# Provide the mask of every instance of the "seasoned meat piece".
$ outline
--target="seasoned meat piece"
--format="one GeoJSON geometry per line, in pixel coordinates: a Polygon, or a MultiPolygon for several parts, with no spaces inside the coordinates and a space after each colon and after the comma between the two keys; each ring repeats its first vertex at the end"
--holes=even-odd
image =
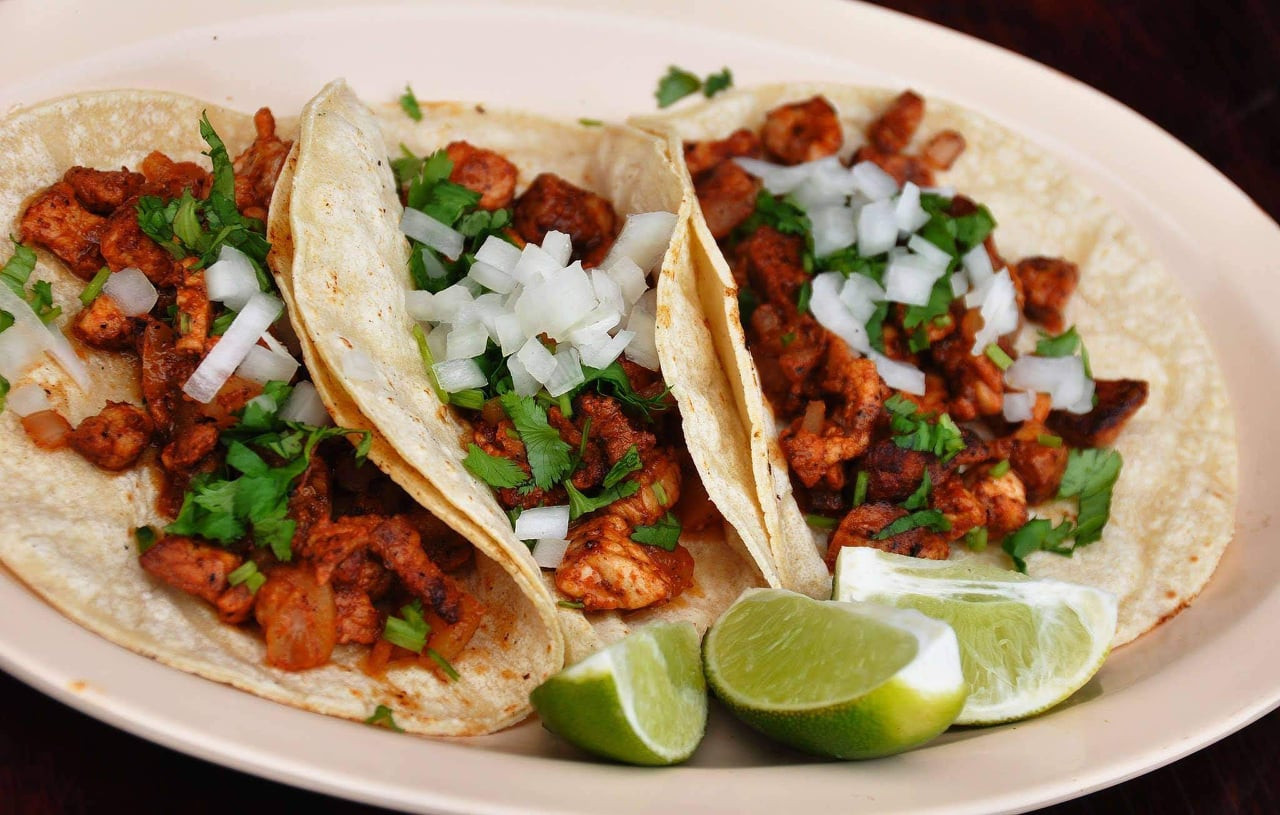
{"type": "Polygon", "coordinates": [[[351,557],[369,547],[373,530],[384,520],[381,516],[371,515],[342,517],[332,520],[321,520],[315,504],[307,505],[305,501],[299,507],[299,515],[313,522],[305,535],[294,534],[294,549],[314,566],[316,579],[322,583],[329,583],[337,569],[351,557]]]}
{"type": "Polygon", "coordinates": [[[177,286],[182,280],[181,268],[170,254],[142,231],[133,205],[135,201],[130,201],[108,218],[101,237],[100,246],[102,256],[113,272],[129,267],[139,268],[152,283],[158,286],[177,286]]]}
{"type": "Polygon", "coordinates": [[[176,291],[176,303],[179,313],[179,324],[181,333],[176,343],[177,351],[200,355],[204,354],[212,319],[212,309],[205,285],[203,272],[192,272],[188,270],[183,272],[184,282],[176,291]]]}
{"type": "Polygon", "coordinates": [[[78,201],[88,210],[99,215],[110,215],[138,192],[145,180],[142,174],[129,171],[123,167],[118,171],[104,171],[78,166],[69,168],[62,179],[71,186],[78,201]]]}
{"type": "Polygon", "coordinates": [[[849,436],[869,441],[872,430],[881,413],[882,406],[889,393],[878,373],[872,360],[855,356],[844,342],[834,341],[828,343],[822,386],[824,392],[834,397],[833,403],[838,405],[831,417],[849,436]]]}
{"type": "Polygon", "coordinates": [[[928,140],[920,151],[920,158],[934,169],[942,171],[948,170],[964,151],[966,144],[964,137],[955,130],[945,130],[937,133],[928,140]]]}
{"type": "Polygon", "coordinates": [[[90,347],[101,350],[129,350],[134,346],[137,330],[137,323],[125,314],[112,298],[100,296],[75,316],[72,322],[72,332],[80,340],[90,347]]]}
{"type": "Polygon", "coordinates": [[[53,185],[29,204],[20,220],[21,242],[43,246],[63,261],[74,274],[88,281],[103,265],[99,244],[108,220],[85,209],[76,198],[73,187],[64,181],[53,185]]]}
{"type": "Polygon", "coordinates": [[[1079,279],[1079,271],[1075,264],[1060,258],[1034,257],[1020,260],[1014,270],[1014,278],[1020,282],[1025,295],[1023,310],[1028,319],[1042,324],[1052,333],[1060,333],[1064,327],[1063,313],[1070,297],[1075,290],[1079,279]]]}
{"type": "Polygon", "coordinates": [[[586,611],[639,609],[670,601],[684,588],[691,565],[680,562],[689,556],[660,557],[654,553],[668,554],[657,548],[637,543],[630,539],[631,525],[618,515],[607,514],[581,522],[570,530],[570,544],[556,572],[555,583],[558,590],[569,597],[582,602],[586,611]]]}
{"type": "Polygon", "coordinates": [[[222,548],[198,543],[187,537],[166,535],[139,557],[140,566],[150,574],[168,584],[215,604],[230,587],[228,576],[245,562],[241,556],[222,548]]]}
{"type": "Polygon", "coordinates": [[[900,187],[909,181],[921,186],[931,186],[935,183],[931,167],[918,157],[897,153],[884,153],[869,145],[864,145],[855,153],[854,162],[870,161],[874,163],[895,179],[900,187]]]}
{"type": "Polygon", "coordinates": [[[1141,380],[1100,380],[1095,380],[1096,405],[1086,414],[1076,414],[1061,410],[1054,411],[1049,415],[1048,426],[1074,447],[1104,447],[1111,446],[1120,432],[1130,419],[1146,402],[1149,392],[1148,382],[1141,380]]]}
{"type": "Polygon", "coordinates": [[[946,517],[951,527],[949,531],[938,534],[947,541],[957,540],[970,530],[986,523],[987,514],[983,505],[958,477],[945,477],[940,483],[934,483],[930,499],[931,505],[946,517]]]}
{"type": "Polygon", "coordinates": [[[911,495],[920,485],[925,472],[929,472],[932,483],[936,485],[944,478],[945,469],[937,457],[932,454],[900,447],[891,439],[885,438],[872,444],[860,466],[868,475],[867,497],[871,501],[899,502],[911,495]]]}
{"type": "Polygon", "coordinates": [[[258,589],[254,612],[266,640],[266,663],[284,670],[302,670],[326,664],[337,641],[337,613],[333,593],[329,586],[319,582],[303,564],[272,567],[267,573],[267,581],[258,589]]]}
{"type": "Polygon", "coordinates": [[[243,215],[265,221],[276,181],[293,142],[280,140],[275,133],[275,120],[269,108],[261,108],[255,113],[254,120],[256,133],[254,142],[233,161],[236,205],[243,215]]]}
{"type": "Polygon", "coordinates": [[[513,214],[513,225],[521,237],[527,241],[540,244],[548,231],[558,231],[570,235],[573,246],[573,260],[603,259],[604,254],[612,243],[618,227],[618,218],[611,204],[603,198],[573,185],[556,175],[544,173],[537,176],[515,203],[513,214]]]}
{"type": "MultiPolygon", "coordinates": [[[[574,487],[580,490],[585,490],[593,488],[601,483],[609,468],[605,462],[602,444],[593,432],[588,435],[586,448],[582,447],[582,430],[569,419],[565,418],[559,407],[553,406],[547,410],[548,423],[559,432],[560,438],[574,450],[584,449],[584,455],[572,475],[571,481],[574,487]]],[[[578,422],[584,421],[584,417],[579,416],[578,422]]]]}
{"type": "Polygon", "coordinates": [[[348,557],[332,571],[329,582],[336,588],[347,588],[359,590],[375,601],[387,594],[393,586],[394,576],[377,558],[365,551],[357,551],[348,557]]]}
{"type": "Polygon", "coordinates": [[[219,431],[215,423],[206,421],[194,423],[173,435],[173,440],[162,449],[161,461],[165,469],[172,474],[186,474],[196,470],[203,460],[218,447],[219,431]]]}
{"type": "Polygon", "coordinates": [[[128,403],[110,401],[98,415],[84,419],[69,437],[70,445],[87,460],[105,470],[116,471],[125,469],[133,464],[146,448],[155,430],[155,426],[145,411],[128,403]]]}
{"type": "Polygon", "coordinates": [[[826,560],[829,568],[833,568],[840,549],[846,546],[866,546],[897,554],[933,559],[946,559],[950,549],[947,540],[923,527],[918,527],[882,540],[873,537],[896,520],[908,514],[904,508],[885,503],[868,503],[856,507],[847,514],[830,538],[826,560]]]}
{"type": "Polygon", "coordinates": [[[356,643],[370,645],[378,641],[383,632],[383,622],[380,614],[371,601],[368,595],[357,589],[334,586],[333,595],[337,618],[337,644],[356,643]]]}
{"type": "Polygon", "coordinates": [[[142,162],[139,168],[146,180],[140,194],[158,196],[164,199],[180,198],[184,189],[190,189],[194,197],[201,198],[206,197],[210,179],[209,173],[194,162],[173,162],[167,155],[153,150],[142,162]]]}
{"type": "Polygon", "coordinates": [[[420,506],[415,505],[405,516],[418,533],[423,547],[432,561],[446,572],[457,571],[473,561],[475,552],[473,545],[464,537],[456,532],[444,522],[420,506]]]}
{"type": "Polygon", "coordinates": [[[940,375],[932,372],[925,372],[925,394],[919,395],[899,392],[902,397],[909,400],[915,404],[921,412],[938,415],[947,411],[948,394],[945,381],[940,375]]]}
{"type": "Polygon", "coordinates": [[[723,140],[708,140],[684,143],[684,158],[691,176],[695,178],[704,172],[733,157],[760,158],[762,154],[760,140],[753,130],[743,128],[736,131],[723,140]]]}
{"type": "Polygon", "coordinates": [[[1055,496],[1059,487],[1068,462],[1069,451],[1066,446],[1050,447],[1038,443],[1037,437],[1046,432],[1045,428],[1036,422],[1028,421],[1014,435],[1009,454],[1009,460],[1013,469],[1024,484],[1027,500],[1030,505],[1038,504],[1055,496]]]}
{"type": "Polygon", "coordinates": [[[700,177],[695,183],[695,189],[706,222],[713,236],[718,240],[725,238],[754,212],[758,194],[762,187],[762,182],[732,161],[726,161],[700,177]]]}
{"type": "Polygon", "coordinates": [[[780,415],[793,415],[806,407],[808,401],[819,398],[822,394],[817,378],[820,364],[825,357],[829,334],[808,314],[788,319],[783,308],[766,303],[755,308],[749,319],[748,329],[749,345],[760,374],[763,389],[780,415]]]}
{"type": "Polygon", "coordinates": [[[632,526],[650,525],[659,520],[679,500],[682,476],[680,466],[674,455],[665,449],[658,448],[644,456],[642,469],[632,474],[629,478],[640,484],[640,488],[631,496],[614,502],[604,510],[609,513],[621,517],[632,526]]]}
{"type": "MultiPolygon", "coordinates": [[[[859,456],[866,450],[866,440],[846,435],[842,429],[829,423],[818,432],[807,429],[806,415],[799,418],[780,434],[779,442],[793,474],[805,487],[814,487],[821,484],[824,489],[841,490],[846,482],[843,463],[859,456]]],[[[825,403],[812,401],[810,405],[825,411],[825,403]]],[[[818,423],[827,424],[820,417],[818,423]]]]}
{"type": "Polygon", "coordinates": [[[442,572],[426,555],[417,533],[402,515],[381,520],[370,533],[370,550],[395,574],[410,593],[422,600],[425,608],[430,608],[449,625],[464,625],[475,631],[482,619],[484,610],[482,605],[455,580],[442,572]]]}
{"type": "Polygon", "coordinates": [[[288,501],[288,517],[295,521],[294,541],[306,541],[314,527],[330,522],[332,511],[330,497],[330,475],[328,466],[322,457],[317,455],[312,457],[307,467],[299,478],[288,501]]]}
{"type": "Polygon", "coordinates": [[[227,624],[237,625],[246,621],[252,612],[256,596],[245,583],[230,587],[217,598],[214,603],[220,621],[227,624]]]}
{"type": "Polygon", "coordinates": [[[812,161],[836,154],[843,143],[843,133],[835,110],[825,98],[816,96],[808,100],[781,106],[768,112],[761,133],[761,139],[766,151],[782,164],[791,165],[812,161]]]}
{"type": "Polygon", "coordinates": [[[999,477],[992,477],[991,470],[996,462],[990,462],[968,470],[964,476],[964,482],[984,508],[986,518],[985,523],[991,541],[998,541],[1025,524],[1028,518],[1026,489],[1016,472],[1010,469],[999,477]]]}
{"type": "Polygon", "coordinates": [[[449,180],[481,195],[479,203],[480,208],[492,211],[510,206],[514,196],[519,171],[514,164],[501,155],[493,151],[476,147],[465,141],[455,141],[446,146],[446,151],[453,165],[449,180]]]}
{"type": "Polygon", "coordinates": [[[172,425],[176,410],[182,400],[181,388],[198,364],[197,358],[176,351],[174,333],[169,326],[155,319],[146,318],[139,342],[139,354],[141,358],[141,391],[149,414],[157,427],[167,428],[172,425]]]}
{"type": "Polygon", "coordinates": [[[762,226],[736,246],[736,266],[741,266],[741,272],[735,269],[735,277],[748,281],[751,287],[767,302],[780,309],[785,319],[792,319],[798,314],[796,306],[799,289],[811,279],[803,267],[804,240],[801,236],[783,234],[769,226],[762,226]]]}
{"type": "MultiPolygon", "coordinates": [[[[967,329],[969,319],[967,315],[962,328],[930,348],[933,360],[941,369],[949,387],[951,398],[948,404],[948,412],[956,421],[969,421],[981,416],[991,416],[1001,412],[1003,405],[1003,371],[985,354],[974,356],[971,352],[974,341],[973,336],[967,329]]],[[[971,309],[970,314],[978,315],[978,309],[971,309]]]]}
{"type": "Polygon", "coordinates": [[[648,460],[650,451],[654,449],[656,442],[654,434],[642,429],[622,411],[620,404],[615,398],[593,393],[585,393],[579,398],[577,409],[582,415],[591,419],[590,437],[596,439],[603,444],[608,464],[610,468],[627,453],[630,447],[635,446],[643,462],[648,460]]]}
{"type": "Polygon", "coordinates": [[[925,104],[923,98],[912,91],[905,91],[898,96],[884,113],[868,127],[868,135],[870,142],[879,151],[886,153],[901,153],[910,142],[923,118],[925,104]]]}

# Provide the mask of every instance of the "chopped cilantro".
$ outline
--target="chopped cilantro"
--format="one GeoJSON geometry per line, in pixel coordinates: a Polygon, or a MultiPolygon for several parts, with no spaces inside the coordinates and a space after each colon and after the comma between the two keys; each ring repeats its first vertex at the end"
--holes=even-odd
{"type": "Polygon", "coordinates": [[[1037,436],[1037,443],[1044,447],[1059,448],[1062,446],[1063,442],[1062,438],[1056,435],[1044,433],[1037,436]]]}
{"type": "Polygon", "coordinates": [[[964,534],[964,541],[966,545],[971,551],[978,552],[984,551],[988,547],[989,537],[988,529],[985,527],[975,527],[964,534]]]}
{"type": "Polygon", "coordinates": [[[632,472],[641,469],[642,462],[636,445],[631,445],[623,456],[616,462],[603,479],[603,486],[607,488],[612,487],[632,472]]]}
{"type": "MultiPolygon", "coordinates": [[[[936,281],[931,291],[929,301],[923,306],[909,306],[904,313],[902,325],[904,329],[911,331],[948,315],[951,304],[954,298],[948,277],[944,275],[936,281]]],[[[919,338],[913,338],[917,350],[923,350],[930,345],[926,334],[922,331],[919,338]]]]}
{"type": "Polygon", "coordinates": [[[983,205],[979,205],[975,211],[967,215],[954,217],[955,230],[954,235],[956,240],[962,247],[963,251],[967,251],[982,243],[994,229],[997,224],[989,210],[983,205]]]}
{"type": "Polygon", "coordinates": [[[640,486],[635,480],[607,487],[597,496],[587,496],[573,486],[571,482],[567,481],[563,484],[569,496],[570,514],[570,519],[575,520],[581,516],[608,506],[620,499],[629,497],[637,492],[640,486]]]}
{"type": "Polygon", "coordinates": [[[1035,351],[1036,355],[1044,357],[1064,357],[1076,355],[1077,349],[1081,356],[1086,376],[1093,377],[1088,352],[1075,326],[1071,326],[1066,332],[1056,336],[1051,336],[1044,332],[1040,332],[1040,338],[1037,342],[1035,351]]]}
{"type": "Polygon", "coordinates": [[[416,122],[422,121],[423,115],[418,101],[410,85],[406,84],[404,93],[400,96],[398,101],[401,108],[409,118],[416,122]]]}
{"type": "Polygon", "coordinates": [[[588,127],[598,127],[603,126],[604,122],[602,120],[590,118],[579,118],[578,121],[581,125],[588,127]]]}
{"type": "Polygon", "coordinates": [[[676,66],[670,65],[667,73],[659,81],[655,91],[655,95],[659,108],[666,108],[683,98],[699,91],[703,83],[697,76],[676,66]]]}
{"type": "Polygon", "coordinates": [[[1013,360],[1001,347],[994,343],[990,343],[984,350],[985,355],[999,368],[1003,371],[1007,370],[1013,364],[1013,360]]]}
{"type": "Polygon", "coordinates": [[[571,465],[570,445],[562,440],[557,430],[549,425],[545,411],[533,397],[523,397],[512,391],[499,396],[502,406],[514,425],[524,446],[535,484],[542,489],[549,489],[568,473],[571,465]]]}
{"type": "Polygon", "coordinates": [[[451,682],[460,680],[460,674],[444,656],[432,648],[426,648],[427,655],[445,674],[451,682]]]}
{"type": "Polygon", "coordinates": [[[15,320],[12,314],[4,310],[0,310],[0,333],[6,330],[14,324],[15,320]]]}
{"type": "Polygon", "coordinates": [[[1010,556],[1019,572],[1026,572],[1026,559],[1031,553],[1042,550],[1069,556],[1074,546],[1064,546],[1064,542],[1075,532],[1075,527],[1068,519],[1055,526],[1048,519],[1032,519],[1004,539],[1002,547],[1010,556]]]}
{"type": "Polygon", "coordinates": [[[557,602],[557,606],[570,609],[580,609],[584,608],[584,603],[580,601],[575,601],[561,600],[557,602]]]}
{"type": "Polygon", "coordinates": [[[397,725],[393,717],[393,710],[385,705],[379,704],[372,715],[363,721],[367,724],[382,727],[393,731],[402,733],[406,731],[397,725]]]}
{"type": "Polygon", "coordinates": [[[1007,459],[1003,459],[992,466],[988,473],[989,477],[993,478],[993,479],[1001,477],[1008,473],[1011,467],[1010,461],[1007,459]]]}
{"type": "Polygon", "coordinates": [[[416,600],[401,607],[400,617],[388,616],[384,627],[383,638],[393,644],[415,653],[421,653],[426,644],[431,627],[423,618],[421,600],[416,600]]]}
{"type": "Polygon", "coordinates": [[[960,430],[946,412],[932,420],[932,414],[921,413],[915,404],[899,393],[886,400],[884,407],[890,412],[894,443],[901,448],[933,453],[945,463],[966,448],[960,430]]]}
{"type": "Polygon", "coordinates": [[[621,363],[616,360],[602,370],[583,365],[584,382],[575,392],[579,392],[586,387],[593,386],[600,392],[614,397],[627,406],[637,411],[647,420],[653,421],[649,413],[663,411],[671,407],[666,398],[670,387],[653,396],[643,397],[634,390],[621,363]]]}
{"type": "Polygon", "coordinates": [[[744,237],[754,232],[761,226],[767,225],[784,234],[807,236],[811,233],[812,226],[810,220],[802,206],[790,195],[777,198],[762,188],[757,195],[755,208],[751,216],[735,229],[735,238],[744,237]]]}
{"type": "Polygon", "coordinates": [[[92,279],[86,286],[79,297],[83,307],[88,308],[99,295],[105,283],[111,275],[110,269],[104,266],[101,270],[98,271],[92,279]]]}
{"type": "Polygon", "coordinates": [[[252,559],[247,561],[228,575],[228,582],[233,586],[237,586],[243,583],[247,585],[253,595],[266,581],[266,576],[259,571],[256,563],[252,559]]]}
{"type": "Polygon", "coordinates": [[[799,288],[797,292],[797,301],[796,306],[798,314],[804,314],[808,312],[812,295],[812,285],[810,281],[805,281],[799,288]]]}
{"type": "Polygon", "coordinates": [[[869,482],[869,473],[865,470],[859,470],[856,477],[853,499],[853,506],[857,507],[865,503],[869,482]]]}
{"type": "Polygon", "coordinates": [[[710,98],[719,93],[729,88],[733,85],[733,78],[731,70],[727,67],[723,67],[719,73],[713,73],[708,75],[703,85],[703,92],[706,97],[710,98]]]}
{"type": "Polygon", "coordinates": [[[812,527],[825,530],[831,530],[836,528],[840,524],[840,519],[814,514],[805,514],[804,518],[807,524],[812,527]]]}
{"type": "Polygon", "coordinates": [[[476,388],[469,388],[449,394],[448,402],[461,408],[472,410],[478,410],[482,408],[485,401],[484,391],[476,388]]]}
{"type": "Polygon", "coordinates": [[[473,443],[469,445],[467,456],[463,459],[463,464],[469,472],[492,487],[499,488],[511,488],[519,486],[529,478],[514,461],[489,454],[473,443]]]}
{"type": "Polygon", "coordinates": [[[949,531],[951,527],[950,521],[937,509],[928,509],[913,512],[894,521],[872,537],[876,540],[883,540],[891,537],[917,528],[924,527],[934,531],[949,531]]]}
{"type": "Polygon", "coordinates": [[[224,311],[212,320],[209,332],[211,336],[220,336],[226,332],[237,315],[237,313],[228,309],[224,311]]]}
{"type": "Polygon", "coordinates": [[[667,551],[675,551],[682,529],[681,523],[672,513],[668,513],[654,525],[638,526],[632,531],[631,539],[636,542],[661,548],[667,551]]]}
{"type": "Polygon", "coordinates": [[[135,528],[133,534],[138,548],[139,554],[143,554],[157,543],[158,536],[154,529],[149,525],[145,525],[140,527],[135,528]]]}
{"type": "Polygon", "coordinates": [[[930,474],[926,468],[923,474],[922,480],[918,488],[900,505],[904,508],[910,510],[919,510],[927,507],[930,494],[932,487],[930,474]]]}
{"type": "Polygon", "coordinates": [[[27,302],[43,323],[48,324],[58,317],[62,311],[61,307],[54,307],[51,284],[47,281],[37,281],[31,284],[31,291],[26,291],[26,285],[36,265],[36,256],[34,251],[11,236],[14,247],[13,254],[0,269],[0,280],[17,296],[27,302]]]}
{"type": "Polygon", "coordinates": [[[1100,540],[1102,530],[1109,518],[1113,488],[1119,476],[1123,463],[1120,453],[1114,450],[1089,448],[1070,451],[1067,466],[1058,493],[1058,498],[1078,497],[1079,505],[1075,545],[1080,546],[1100,540]]]}
{"type": "Polygon", "coordinates": [[[412,331],[430,384],[434,393],[441,402],[447,404],[450,396],[440,387],[434,371],[434,360],[424,331],[421,324],[415,322],[412,331]]]}
{"type": "Polygon", "coordinates": [[[0,413],[4,410],[8,393],[9,393],[11,387],[9,381],[4,377],[0,375],[0,413]]]}

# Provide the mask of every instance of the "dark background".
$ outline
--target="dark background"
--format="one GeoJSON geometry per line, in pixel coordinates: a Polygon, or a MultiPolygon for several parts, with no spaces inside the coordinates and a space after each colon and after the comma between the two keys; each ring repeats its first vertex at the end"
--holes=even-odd
{"type": "MultiPolygon", "coordinates": [[[[1212,3],[1194,0],[898,0],[880,3],[1011,49],[1079,79],[1130,106],[1180,139],[1228,176],[1274,218],[1280,216],[1280,3],[1252,0],[1212,3]]],[[[75,712],[0,673],[0,813],[45,813],[182,811],[193,815],[293,811],[322,815],[341,812],[376,813],[374,809],[291,789],[186,757],[111,728],[75,712]]],[[[1280,813],[1280,712],[1274,712],[1248,728],[1170,766],[1091,796],[1043,811],[1052,815],[1255,813],[1280,813]]],[[[982,772],[1006,772],[1016,779],[1017,767],[984,768],[982,772]]]]}

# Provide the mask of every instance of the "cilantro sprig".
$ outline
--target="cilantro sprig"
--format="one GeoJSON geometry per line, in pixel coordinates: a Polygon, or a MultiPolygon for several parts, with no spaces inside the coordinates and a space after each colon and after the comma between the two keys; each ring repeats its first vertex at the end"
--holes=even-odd
{"type": "Polygon", "coordinates": [[[946,412],[936,416],[921,412],[915,403],[900,394],[895,394],[886,401],[884,406],[891,416],[890,420],[894,443],[900,448],[932,453],[945,463],[966,448],[960,429],[946,412]]]}
{"type": "Polygon", "coordinates": [[[526,452],[535,486],[545,490],[550,489],[570,472],[572,447],[561,439],[558,431],[549,424],[545,409],[532,397],[523,397],[512,391],[502,394],[499,398],[501,405],[513,423],[526,452]]]}
{"type": "Polygon", "coordinates": [[[375,709],[374,713],[363,721],[367,724],[382,727],[400,733],[406,732],[402,728],[398,726],[394,719],[394,711],[389,707],[380,703],[375,709]]]}
{"type": "Polygon", "coordinates": [[[400,616],[388,616],[384,628],[383,638],[395,645],[420,654],[426,646],[427,638],[431,631],[431,626],[423,617],[421,600],[415,600],[400,608],[400,616]]]}
{"type": "Polygon", "coordinates": [[[655,524],[638,526],[634,528],[631,534],[631,539],[636,542],[647,545],[654,546],[669,551],[674,551],[678,543],[682,530],[681,522],[673,513],[669,512],[655,524]]]}
{"type": "Polygon", "coordinates": [[[416,122],[422,121],[423,115],[418,101],[410,85],[406,84],[404,93],[398,99],[401,108],[409,118],[416,122]]]}
{"type": "Polygon", "coordinates": [[[469,472],[492,487],[499,488],[511,488],[520,486],[528,480],[527,476],[515,461],[487,453],[474,443],[469,446],[467,455],[462,462],[469,472]]]}
{"type": "Polygon", "coordinates": [[[654,95],[660,108],[666,108],[678,101],[701,90],[706,98],[710,98],[732,86],[733,80],[731,69],[724,67],[720,72],[709,74],[704,81],[696,75],[675,65],[670,65],[666,74],[659,81],[654,95]]]}
{"type": "Polygon", "coordinates": [[[913,512],[899,518],[882,529],[872,537],[876,540],[883,540],[914,529],[923,527],[936,532],[942,532],[951,530],[951,523],[942,512],[936,509],[926,509],[913,512]]]}
{"type": "Polygon", "coordinates": [[[1078,511],[1075,521],[1064,520],[1055,526],[1046,519],[1032,519],[1006,538],[1003,546],[1019,571],[1026,572],[1026,558],[1035,551],[1046,551],[1070,557],[1075,549],[1096,542],[1109,519],[1113,489],[1124,463],[1118,450],[1088,448],[1070,450],[1067,467],[1057,495],[1059,499],[1078,499],[1078,511]]]}
{"type": "MultiPolygon", "coordinates": [[[[27,302],[43,323],[48,324],[58,317],[62,311],[61,307],[54,306],[51,285],[48,281],[35,281],[28,292],[27,283],[36,265],[37,259],[34,251],[11,236],[14,247],[13,253],[0,269],[0,280],[18,297],[27,302]]],[[[5,312],[7,318],[0,326],[0,332],[12,324],[13,316],[5,312]]]]}

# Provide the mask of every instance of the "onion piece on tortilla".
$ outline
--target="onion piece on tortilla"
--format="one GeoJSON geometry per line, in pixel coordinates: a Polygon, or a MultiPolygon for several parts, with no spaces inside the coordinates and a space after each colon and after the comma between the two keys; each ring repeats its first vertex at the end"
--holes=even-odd
{"type": "Polygon", "coordinates": [[[537,540],[545,538],[566,538],[570,517],[570,507],[566,505],[540,507],[524,510],[517,518],[514,525],[515,536],[521,540],[537,540]]]}

